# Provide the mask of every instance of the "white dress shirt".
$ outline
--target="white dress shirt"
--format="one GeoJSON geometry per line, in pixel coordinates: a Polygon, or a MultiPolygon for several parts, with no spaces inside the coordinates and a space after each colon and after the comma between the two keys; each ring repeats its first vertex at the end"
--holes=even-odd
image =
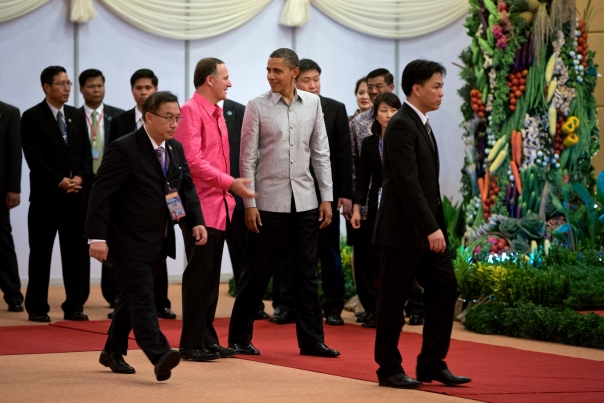
{"type": "Polygon", "coordinates": [[[244,199],[245,208],[257,207],[261,211],[291,213],[291,200],[293,195],[297,211],[301,212],[317,208],[318,204],[314,181],[310,171],[311,163],[317,180],[322,201],[333,201],[333,187],[331,173],[329,145],[320,100],[317,95],[296,89],[290,105],[287,105],[279,93],[267,92],[249,101],[245,111],[242,129],[240,153],[240,177],[253,180],[248,187],[259,194],[256,199],[244,199]]]}
{"type": "MultiPolygon", "coordinates": [[[[85,104],[84,109],[86,116],[86,121],[88,129],[89,136],[92,136],[92,120],[93,122],[92,114],[95,110],[97,114],[96,118],[98,122],[98,130],[96,134],[96,142],[103,145],[105,144],[104,141],[105,137],[104,132],[104,105],[102,104],[96,109],[92,109],[85,104]]],[[[90,137],[91,146],[92,144],[92,137],[90,137]]]]}
{"type": "Polygon", "coordinates": [[[66,125],[67,123],[67,121],[65,117],[64,109],[64,105],[62,105],[60,109],[58,109],[52,105],[47,101],[46,101],[52,112],[55,119],[56,121],[57,119],[57,115],[60,110],[61,112],[66,125]]]}
{"type": "Polygon", "coordinates": [[[417,109],[416,107],[406,100],[404,102],[414,110],[418,115],[423,124],[425,125],[428,120],[428,117],[417,109]]]}
{"type": "Polygon", "coordinates": [[[142,125],[143,127],[144,123],[142,112],[140,111],[139,110],[137,106],[135,106],[135,123],[137,131],[142,125]]]}

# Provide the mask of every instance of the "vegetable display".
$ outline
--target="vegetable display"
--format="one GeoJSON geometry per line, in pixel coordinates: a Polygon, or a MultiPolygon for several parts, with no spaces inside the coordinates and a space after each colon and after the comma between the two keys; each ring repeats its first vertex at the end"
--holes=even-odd
{"type": "Polygon", "coordinates": [[[591,0],[585,10],[577,16],[575,0],[470,0],[470,12],[465,25],[473,43],[460,54],[463,65],[460,75],[466,83],[461,89],[465,152],[464,167],[462,171],[462,190],[466,222],[465,245],[473,245],[476,253],[489,254],[507,252],[527,253],[536,248],[549,248],[552,231],[564,231],[565,215],[552,203],[565,198],[562,192],[563,185],[580,183],[593,195],[594,181],[590,159],[600,149],[594,92],[598,75],[593,51],[589,49],[587,32],[591,13],[591,0]],[[508,240],[500,236],[502,229],[520,225],[524,218],[540,228],[548,224],[548,231],[516,231],[508,240]]]}

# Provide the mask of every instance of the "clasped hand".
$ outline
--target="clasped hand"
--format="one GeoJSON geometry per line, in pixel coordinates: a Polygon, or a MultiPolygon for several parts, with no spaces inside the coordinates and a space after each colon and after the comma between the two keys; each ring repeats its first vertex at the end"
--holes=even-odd
{"type": "Polygon", "coordinates": [[[81,184],[82,186],[83,179],[79,176],[75,176],[71,178],[64,177],[59,186],[62,190],[66,191],[66,193],[78,193],[82,188],[81,184]]]}

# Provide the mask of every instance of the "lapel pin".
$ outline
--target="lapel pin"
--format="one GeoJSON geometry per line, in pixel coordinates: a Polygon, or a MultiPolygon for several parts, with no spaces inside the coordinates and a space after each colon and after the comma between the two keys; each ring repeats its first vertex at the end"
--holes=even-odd
{"type": "Polygon", "coordinates": [[[227,115],[230,116],[232,115],[232,111],[227,111],[227,115]]]}
{"type": "Polygon", "coordinates": [[[67,121],[71,123],[73,121],[71,119],[67,119],[69,120],[67,121]]]}
{"type": "Polygon", "coordinates": [[[172,148],[169,144],[168,146],[171,151],[172,149],[172,148]]]}

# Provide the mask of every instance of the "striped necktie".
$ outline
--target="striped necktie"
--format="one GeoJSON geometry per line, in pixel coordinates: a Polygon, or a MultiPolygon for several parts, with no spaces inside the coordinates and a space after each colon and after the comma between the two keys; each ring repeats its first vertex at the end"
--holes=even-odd
{"type": "Polygon", "coordinates": [[[58,125],[64,140],[67,145],[67,130],[65,122],[63,116],[62,112],[59,110],[57,114],[57,119],[58,125]]]}
{"type": "Polygon", "coordinates": [[[425,126],[428,133],[430,142],[433,149],[435,148],[435,140],[433,134],[432,129],[429,123],[429,120],[426,120],[425,126]]]}

